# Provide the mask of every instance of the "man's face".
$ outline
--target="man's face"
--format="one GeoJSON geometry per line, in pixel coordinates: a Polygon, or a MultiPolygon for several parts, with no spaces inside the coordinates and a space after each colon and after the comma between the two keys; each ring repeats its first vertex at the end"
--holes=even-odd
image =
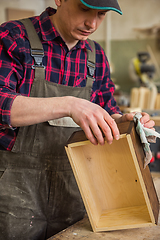
{"type": "Polygon", "coordinates": [[[100,24],[103,20],[105,16],[107,11],[103,10],[97,10],[89,8],[82,4],[80,0],[66,0],[68,1],[62,0],[57,0],[60,4],[57,9],[58,15],[59,17],[57,22],[58,26],[58,29],[63,38],[66,40],[72,41],[77,40],[86,40],[90,34],[91,34],[98,28],[100,24]]]}

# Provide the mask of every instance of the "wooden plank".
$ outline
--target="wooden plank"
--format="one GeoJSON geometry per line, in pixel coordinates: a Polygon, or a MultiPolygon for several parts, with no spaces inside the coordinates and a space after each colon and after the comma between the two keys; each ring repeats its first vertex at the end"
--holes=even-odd
{"type": "Polygon", "coordinates": [[[133,88],[132,87],[131,92],[130,107],[133,108],[137,108],[139,105],[139,101],[138,103],[139,99],[139,88],[133,88]]]}
{"type": "Polygon", "coordinates": [[[141,146],[140,138],[139,137],[136,133],[136,132],[133,127],[131,133],[131,134],[133,141],[132,141],[134,148],[136,151],[137,158],[141,172],[143,179],[147,192],[150,201],[151,207],[155,217],[156,223],[157,225],[159,210],[159,202],[158,198],[153,181],[148,165],[144,170],[144,164],[143,160],[144,152],[142,147],[141,146]]]}
{"type": "Polygon", "coordinates": [[[13,20],[17,20],[30,17],[34,16],[35,14],[34,10],[17,9],[12,8],[8,8],[7,7],[6,12],[7,21],[13,20]]]}
{"type": "Polygon", "coordinates": [[[156,88],[153,84],[150,89],[146,87],[134,88],[131,89],[131,93],[130,106],[131,108],[135,108],[146,109],[150,110],[159,109],[158,106],[159,108],[158,101],[159,103],[157,92],[157,86],[156,88]]]}
{"type": "Polygon", "coordinates": [[[158,93],[156,99],[155,105],[155,109],[159,110],[160,108],[160,93],[158,93]]]}
{"type": "Polygon", "coordinates": [[[140,87],[139,90],[139,95],[138,106],[136,107],[140,107],[142,109],[149,109],[149,104],[150,94],[150,90],[148,88],[144,87],[140,87]]]}
{"type": "Polygon", "coordinates": [[[153,83],[151,83],[150,86],[150,96],[149,100],[148,109],[153,110],[155,109],[155,105],[158,93],[158,91],[156,85],[153,83]]]}

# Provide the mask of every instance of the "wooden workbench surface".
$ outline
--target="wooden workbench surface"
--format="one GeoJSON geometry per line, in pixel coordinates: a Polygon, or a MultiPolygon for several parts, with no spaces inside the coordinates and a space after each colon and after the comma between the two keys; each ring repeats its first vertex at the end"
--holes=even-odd
{"type": "MultiPolygon", "coordinates": [[[[61,232],[57,234],[49,239],[47,240],[100,240],[134,240],[132,239],[141,240],[160,240],[160,214],[159,216],[158,225],[156,226],[142,228],[132,229],[120,230],[107,232],[95,233],[92,230],[89,220],[87,216],[82,220],[73,225],[61,232]]],[[[160,173],[152,173],[153,179],[157,193],[159,199],[160,201],[160,173]]]]}
{"type": "MultiPolygon", "coordinates": [[[[160,224],[158,224],[158,226],[149,227],[145,228],[132,229],[113,231],[107,232],[95,233],[93,232],[87,216],[85,218],[72,226],[49,239],[50,240],[77,240],[98,240],[102,239],[111,240],[134,240],[132,239],[141,240],[160,240],[160,224]]],[[[159,216],[159,220],[160,222],[160,218],[159,216]]]]}

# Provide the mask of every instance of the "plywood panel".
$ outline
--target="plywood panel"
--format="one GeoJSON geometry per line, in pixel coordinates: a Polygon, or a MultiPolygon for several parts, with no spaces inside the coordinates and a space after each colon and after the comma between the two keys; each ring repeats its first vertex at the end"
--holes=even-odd
{"type": "Polygon", "coordinates": [[[7,8],[6,11],[7,21],[13,20],[17,20],[30,17],[34,16],[35,13],[34,10],[27,10],[21,9],[7,8]]]}

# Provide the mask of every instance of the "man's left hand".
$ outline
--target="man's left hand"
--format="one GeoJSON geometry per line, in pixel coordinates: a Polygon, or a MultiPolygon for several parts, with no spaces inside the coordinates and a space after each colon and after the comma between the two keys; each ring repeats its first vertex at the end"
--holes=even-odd
{"type": "MultiPolygon", "coordinates": [[[[137,112],[133,112],[131,113],[127,113],[123,115],[119,116],[121,115],[115,114],[111,116],[115,119],[116,123],[118,123],[128,121],[133,121],[133,118],[136,113],[137,112]]],[[[145,113],[146,112],[141,112],[142,118],[141,117],[140,121],[143,125],[144,127],[153,129],[154,125],[155,127],[155,123],[152,119],[151,121],[149,114],[145,113]]]]}

